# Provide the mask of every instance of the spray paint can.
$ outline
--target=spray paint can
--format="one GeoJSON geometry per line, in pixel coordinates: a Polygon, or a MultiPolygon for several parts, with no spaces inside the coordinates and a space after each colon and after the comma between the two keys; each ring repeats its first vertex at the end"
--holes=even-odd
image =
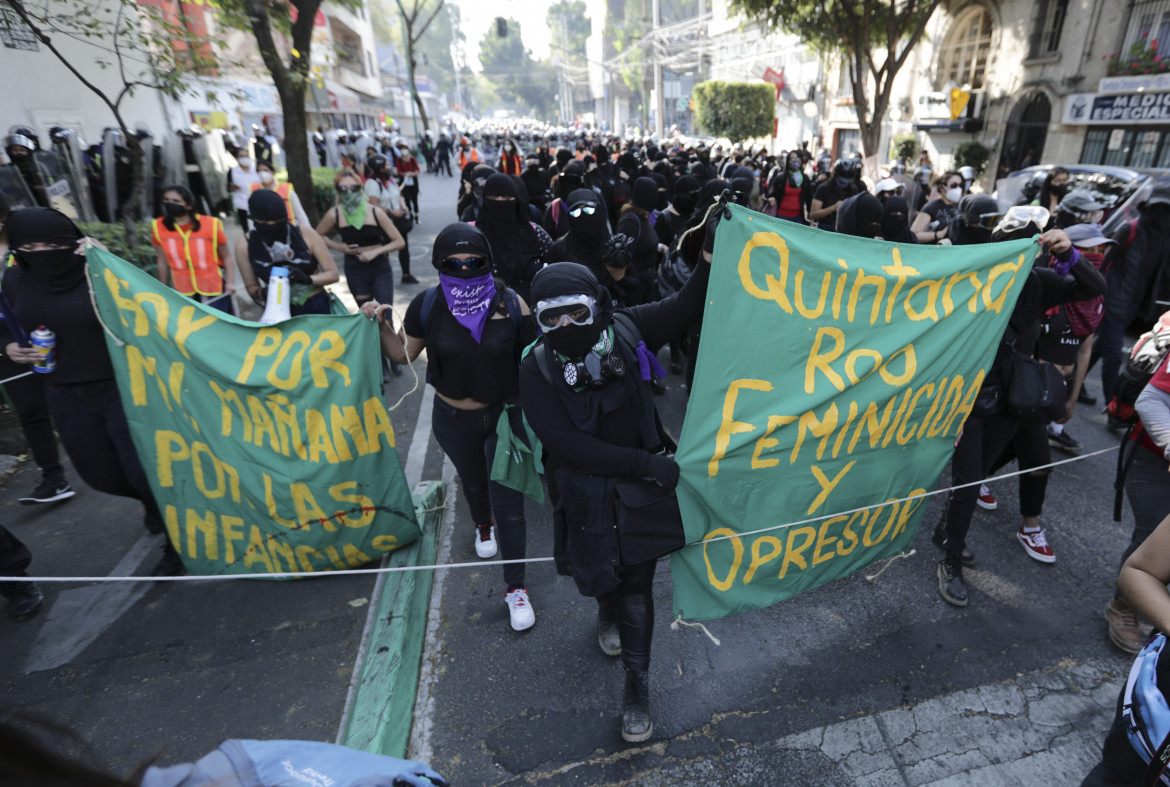
{"type": "Polygon", "coordinates": [[[44,326],[40,327],[30,335],[31,346],[42,354],[42,360],[33,366],[34,371],[41,373],[47,373],[54,372],[56,368],[56,335],[44,326]]]}

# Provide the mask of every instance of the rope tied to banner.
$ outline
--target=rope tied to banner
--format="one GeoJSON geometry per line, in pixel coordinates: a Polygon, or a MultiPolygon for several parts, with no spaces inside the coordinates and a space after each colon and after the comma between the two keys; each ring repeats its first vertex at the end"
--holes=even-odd
{"type": "MultiPolygon", "coordinates": [[[[243,573],[220,575],[195,575],[160,577],[129,576],[21,577],[19,581],[94,583],[119,582],[200,582],[251,579],[276,579],[313,578],[452,569],[549,562],[553,562],[555,557],[544,557],[503,560],[479,560],[472,562],[386,567],[310,572],[243,573]]],[[[798,522],[786,523],[754,531],[693,542],[687,546],[701,545],[799,525],[884,507],[894,502],[903,502],[950,492],[959,489],[1014,477],[1040,470],[1079,461],[1117,450],[1118,446],[1109,448],[1044,465],[945,488],[895,501],[889,501],[798,522]]],[[[889,562],[901,557],[911,557],[916,551],[893,556],[889,562]]],[[[426,510],[431,511],[446,507],[446,499],[443,506],[426,510]]],[[[871,581],[879,576],[883,570],[872,576],[871,581]]]]}

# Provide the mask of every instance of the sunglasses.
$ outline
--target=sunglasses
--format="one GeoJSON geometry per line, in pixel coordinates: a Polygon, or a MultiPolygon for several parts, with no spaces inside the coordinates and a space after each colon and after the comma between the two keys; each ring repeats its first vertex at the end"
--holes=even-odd
{"type": "Polygon", "coordinates": [[[337,187],[337,191],[343,194],[354,193],[362,191],[362,187],[357,185],[353,185],[351,186],[341,186],[337,187]]]}
{"type": "Polygon", "coordinates": [[[441,268],[448,271],[480,270],[486,268],[488,264],[487,258],[483,257],[474,257],[466,259],[444,258],[441,262],[441,268]]]}
{"type": "Polygon", "coordinates": [[[574,218],[578,218],[583,215],[590,216],[594,214],[596,209],[593,205],[585,204],[574,207],[569,210],[569,215],[574,218]]]}

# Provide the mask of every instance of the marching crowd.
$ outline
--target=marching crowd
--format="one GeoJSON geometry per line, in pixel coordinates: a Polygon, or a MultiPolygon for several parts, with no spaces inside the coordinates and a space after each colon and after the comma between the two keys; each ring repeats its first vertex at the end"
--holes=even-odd
{"type": "MultiPolygon", "coordinates": [[[[1068,188],[1069,172],[1052,168],[1018,204],[1004,211],[995,198],[973,191],[974,171],[894,170],[871,185],[863,179],[861,158],[814,156],[802,146],[773,157],[766,150],[582,134],[562,140],[487,133],[475,144],[469,136],[444,133],[418,143],[427,173],[458,175],[456,208],[431,249],[440,284],[415,294],[400,325],[390,317],[395,283],[389,254],[398,251],[400,283],[413,285],[407,235],[418,220],[419,164],[406,142],[345,151],[334,181],[336,202],[313,228],[292,186],[276,182],[272,161],[240,155],[230,178],[231,200],[246,234],[231,249],[219,218],[197,214],[192,194],[183,186],[167,187],[152,231],[160,278],[180,292],[230,312],[233,269],[249,295],[262,303],[273,265],[289,269],[294,314],[326,314],[337,306],[324,287],[341,277],[331,251],[341,252],[348,286],[365,315],[378,321],[389,374],[427,349],[427,379],[435,389],[432,433],[459,473],[479,557],[525,558],[524,493],[493,478],[492,465],[505,433],[541,454],[554,513],[556,566],[597,602],[599,648],[622,659],[627,674],[621,733],[630,742],[650,738],[649,678],[655,565],[677,531],[675,445],[657,417],[653,396],[665,390],[658,350],[669,346],[669,372],[693,380],[711,253],[726,203],[829,231],[908,244],[971,245],[1037,236],[1043,250],[1025,284],[952,460],[952,491],[931,537],[944,554],[937,568],[937,592],[952,606],[970,603],[962,571],[976,562],[966,537],[976,507],[995,508],[993,490],[974,484],[1013,459],[1019,464],[1020,547],[1039,563],[1057,560],[1041,522],[1052,447],[1074,453],[1080,446],[1064,427],[1079,403],[1093,404],[1082,383],[1099,359],[1105,402],[1121,399],[1124,332],[1170,247],[1170,189],[1155,188],[1136,219],[1108,238],[1099,225],[1107,208],[1087,192],[1068,188]],[[658,513],[644,535],[658,545],[639,551],[615,534],[612,521],[651,497],[658,513]],[[1061,393],[1028,409],[1016,405],[1025,380],[1055,380],[1061,393]]],[[[55,452],[54,421],[78,474],[95,489],[142,499],[148,530],[161,533],[161,521],[119,405],[112,369],[83,279],[82,234],[68,218],[48,208],[28,208],[6,215],[0,205],[0,221],[15,262],[4,273],[3,291],[24,331],[52,323],[59,343],[58,371],[51,381],[34,375],[25,394],[9,388],[44,479],[27,503],[61,500],[72,494],[55,452]]],[[[1124,482],[1136,527],[1120,563],[1160,577],[1162,562],[1141,548],[1170,510],[1170,375],[1163,362],[1131,405],[1137,416],[1115,410],[1112,417],[1136,422],[1124,482]]],[[[1161,602],[1135,602],[1122,586],[1105,606],[1110,641],[1129,653],[1137,653],[1148,640],[1137,616],[1161,602]]],[[[522,562],[503,566],[504,596],[513,630],[526,630],[536,623],[522,562]]],[[[32,582],[0,583],[15,618],[35,615],[43,599],[32,582]]],[[[21,576],[29,562],[28,550],[0,528],[0,575],[21,576]]],[[[39,360],[11,326],[0,326],[9,368],[39,360]]],[[[181,559],[168,544],[157,574],[182,572],[181,559]]]]}

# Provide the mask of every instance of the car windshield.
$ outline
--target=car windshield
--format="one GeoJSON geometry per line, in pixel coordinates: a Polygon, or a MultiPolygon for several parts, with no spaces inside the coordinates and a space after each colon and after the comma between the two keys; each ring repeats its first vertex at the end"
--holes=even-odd
{"type": "MultiPolygon", "coordinates": [[[[1080,189],[1089,191],[1096,200],[1105,206],[1104,223],[1111,227],[1121,220],[1114,217],[1133,212],[1136,218],[1136,203],[1140,201],[1132,198],[1135,193],[1145,189],[1147,196],[1153,181],[1149,175],[1141,174],[1135,178],[1129,179],[1107,172],[1071,168],[1069,190],[1080,189]],[[1114,211],[1118,206],[1124,206],[1120,211],[1114,211]]],[[[1013,174],[998,182],[996,195],[1003,210],[1017,203],[1027,195],[1033,193],[1034,186],[1028,186],[1038,170],[1024,170],[1013,174]]]]}

